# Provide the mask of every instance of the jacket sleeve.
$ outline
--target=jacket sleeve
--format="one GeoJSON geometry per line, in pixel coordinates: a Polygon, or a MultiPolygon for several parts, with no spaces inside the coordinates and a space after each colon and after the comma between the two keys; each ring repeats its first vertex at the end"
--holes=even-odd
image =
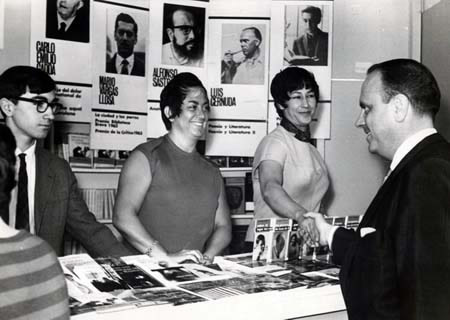
{"type": "Polygon", "coordinates": [[[332,258],[334,263],[341,266],[343,262],[348,250],[351,245],[357,238],[356,232],[352,229],[348,229],[340,227],[336,229],[333,237],[331,245],[333,256],[332,258]]]}
{"type": "Polygon", "coordinates": [[[70,233],[72,237],[81,243],[92,257],[102,256],[123,256],[133,254],[122,244],[118,240],[107,226],[97,221],[94,215],[89,211],[87,206],[79,192],[76,178],[69,166],[67,164],[68,193],[68,201],[66,227],[66,231],[70,233]]]}

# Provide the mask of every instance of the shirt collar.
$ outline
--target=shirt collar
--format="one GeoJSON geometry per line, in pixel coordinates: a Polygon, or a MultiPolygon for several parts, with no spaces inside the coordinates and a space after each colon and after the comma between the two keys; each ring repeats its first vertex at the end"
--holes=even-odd
{"type": "Polygon", "coordinates": [[[60,25],[63,21],[66,25],[65,30],[63,31],[67,31],[70,26],[75,18],[76,16],[76,15],[66,20],[63,20],[59,14],[57,14],[58,25],[58,29],[60,25]]]}
{"type": "Polygon", "coordinates": [[[427,128],[419,131],[406,139],[395,152],[393,159],[390,165],[390,170],[393,171],[403,158],[418,144],[424,139],[429,136],[438,132],[435,128],[427,128]]]}
{"type": "Polygon", "coordinates": [[[31,158],[29,157],[34,156],[36,148],[36,141],[34,141],[32,145],[26,150],[23,151],[18,148],[16,148],[15,153],[16,157],[17,156],[22,153],[25,153],[28,158],[31,158]]]}
{"type": "Polygon", "coordinates": [[[123,60],[127,60],[129,64],[127,65],[132,66],[134,63],[134,54],[133,52],[130,56],[125,59],[123,58],[118,54],[117,55],[116,62],[117,60],[118,65],[121,65],[123,60]]]}

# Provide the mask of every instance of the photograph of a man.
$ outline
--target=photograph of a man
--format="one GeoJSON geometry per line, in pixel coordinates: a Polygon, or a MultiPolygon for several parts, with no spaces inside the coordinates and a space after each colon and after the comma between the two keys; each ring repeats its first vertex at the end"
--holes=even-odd
{"type": "MultiPolygon", "coordinates": [[[[322,21],[322,10],[318,7],[312,6],[308,6],[303,8],[297,7],[301,10],[296,23],[286,21],[286,29],[297,24],[296,30],[300,30],[299,33],[293,41],[291,49],[285,50],[285,60],[294,65],[313,65],[326,66],[328,62],[328,33],[321,30],[319,26],[322,21]]],[[[293,11],[288,9],[287,5],[286,10],[287,15],[293,11]]]]}
{"type": "Polygon", "coordinates": [[[162,64],[171,65],[199,67],[203,67],[204,43],[205,9],[200,7],[194,7],[168,4],[164,4],[163,40],[161,62],[162,64]]]}
{"type": "Polygon", "coordinates": [[[114,39],[116,44],[117,50],[109,59],[107,57],[106,68],[106,73],[115,73],[124,75],[141,76],[145,76],[145,52],[141,52],[135,51],[135,46],[138,42],[138,26],[132,16],[126,13],[121,13],[116,16],[114,27],[114,39]]]}
{"type": "Polygon", "coordinates": [[[89,0],[47,0],[46,36],[48,38],[89,43],[89,0]]]}
{"type": "Polygon", "coordinates": [[[263,37],[261,30],[265,31],[264,25],[259,26],[223,25],[223,37],[222,50],[225,52],[221,62],[221,84],[264,84],[265,66],[265,62],[264,51],[262,47],[263,37]],[[239,40],[240,48],[236,51],[236,44],[231,42],[236,40],[237,36],[231,33],[239,34],[239,40]],[[238,27],[240,30],[233,30],[238,27]]]}

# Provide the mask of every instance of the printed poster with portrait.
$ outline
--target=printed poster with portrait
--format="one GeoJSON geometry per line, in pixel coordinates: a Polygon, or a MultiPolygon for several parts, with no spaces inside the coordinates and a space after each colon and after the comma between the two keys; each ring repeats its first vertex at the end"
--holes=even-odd
{"type": "Polygon", "coordinates": [[[92,4],[90,0],[75,0],[71,1],[53,0],[32,0],[31,4],[30,65],[45,71],[57,82],[56,98],[63,104],[63,108],[56,116],[56,120],[63,121],[90,122],[91,118],[91,100],[92,80],[91,67],[91,8],[92,4]]]}
{"type": "Polygon", "coordinates": [[[149,17],[148,1],[142,0],[94,2],[93,11],[96,18],[93,25],[93,50],[92,81],[93,85],[92,96],[91,149],[110,149],[131,150],[138,144],[146,141],[147,117],[147,56],[148,48],[147,44],[149,17]]]}
{"type": "Polygon", "coordinates": [[[271,51],[270,80],[281,70],[287,67],[294,66],[306,69],[314,74],[320,90],[319,101],[322,110],[317,116],[320,127],[325,129],[316,134],[325,139],[329,139],[330,128],[331,96],[331,81],[333,6],[333,1],[273,1],[271,9],[271,51]],[[326,128],[322,122],[327,121],[326,128]]]}
{"type": "Polygon", "coordinates": [[[211,111],[206,138],[206,154],[213,156],[240,156],[253,157],[256,148],[260,141],[267,133],[267,112],[270,30],[270,18],[258,1],[246,3],[246,11],[237,6],[230,6],[226,3],[216,3],[211,6],[209,22],[208,79],[211,111]]]}
{"type": "Polygon", "coordinates": [[[150,19],[152,23],[149,33],[150,43],[148,95],[150,100],[159,100],[161,91],[172,78],[177,74],[183,72],[190,72],[196,75],[206,87],[206,63],[207,49],[206,42],[207,32],[208,2],[188,0],[189,1],[150,1],[150,19]]]}

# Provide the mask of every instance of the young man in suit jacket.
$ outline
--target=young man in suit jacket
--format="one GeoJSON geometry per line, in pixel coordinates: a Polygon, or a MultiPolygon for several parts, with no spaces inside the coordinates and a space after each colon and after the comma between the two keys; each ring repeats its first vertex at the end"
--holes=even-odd
{"type": "Polygon", "coordinates": [[[448,319],[450,315],[450,287],[449,283],[450,257],[450,144],[434,129],[434,118],[440,107],[440,92],[435,79],[427,68],[414,60],[398,59],[380,63],[371,67],[362,86],[360,98],[361,113],[355,125],[364,130],[369,147],[369,151],[391,161],[389,174],[367,210],[356,232],[342,228],[328,225],[320,214],[312,213],[306,214],[315,219],[320,233],[320,243],[328,243],[332,249],[334,262],[342,266],[340,274],[341,286],[350,319],[400,319],[404,320],[423,319],[448,319]]]}
{"type": "Polygon", "coordinates": [[[18,187],[13,190],[9,210],[8,220],[10,225],[19,229],[25,229],[47,241],[59,256],[63,254],[63,237],[66,232],[82,244],[91,256],[120,256],[132,254],[115,237],[107,227],[97,221],[92,213],[90,213],[78,190],[76,178],[67,162],[46,150],[37,146],[37,140],[45,138],[50,130],[54,117],[59,105],[55,96],[56,85],[49,75],[43,71],[33,67],[25,66],[17,66],[7,69],[0,77],[0,109],[17,142],[16,153],[20,159],[25,154],[27,184],[21,190],[21,171],[19,167],[19,180],[18,187]]]}

